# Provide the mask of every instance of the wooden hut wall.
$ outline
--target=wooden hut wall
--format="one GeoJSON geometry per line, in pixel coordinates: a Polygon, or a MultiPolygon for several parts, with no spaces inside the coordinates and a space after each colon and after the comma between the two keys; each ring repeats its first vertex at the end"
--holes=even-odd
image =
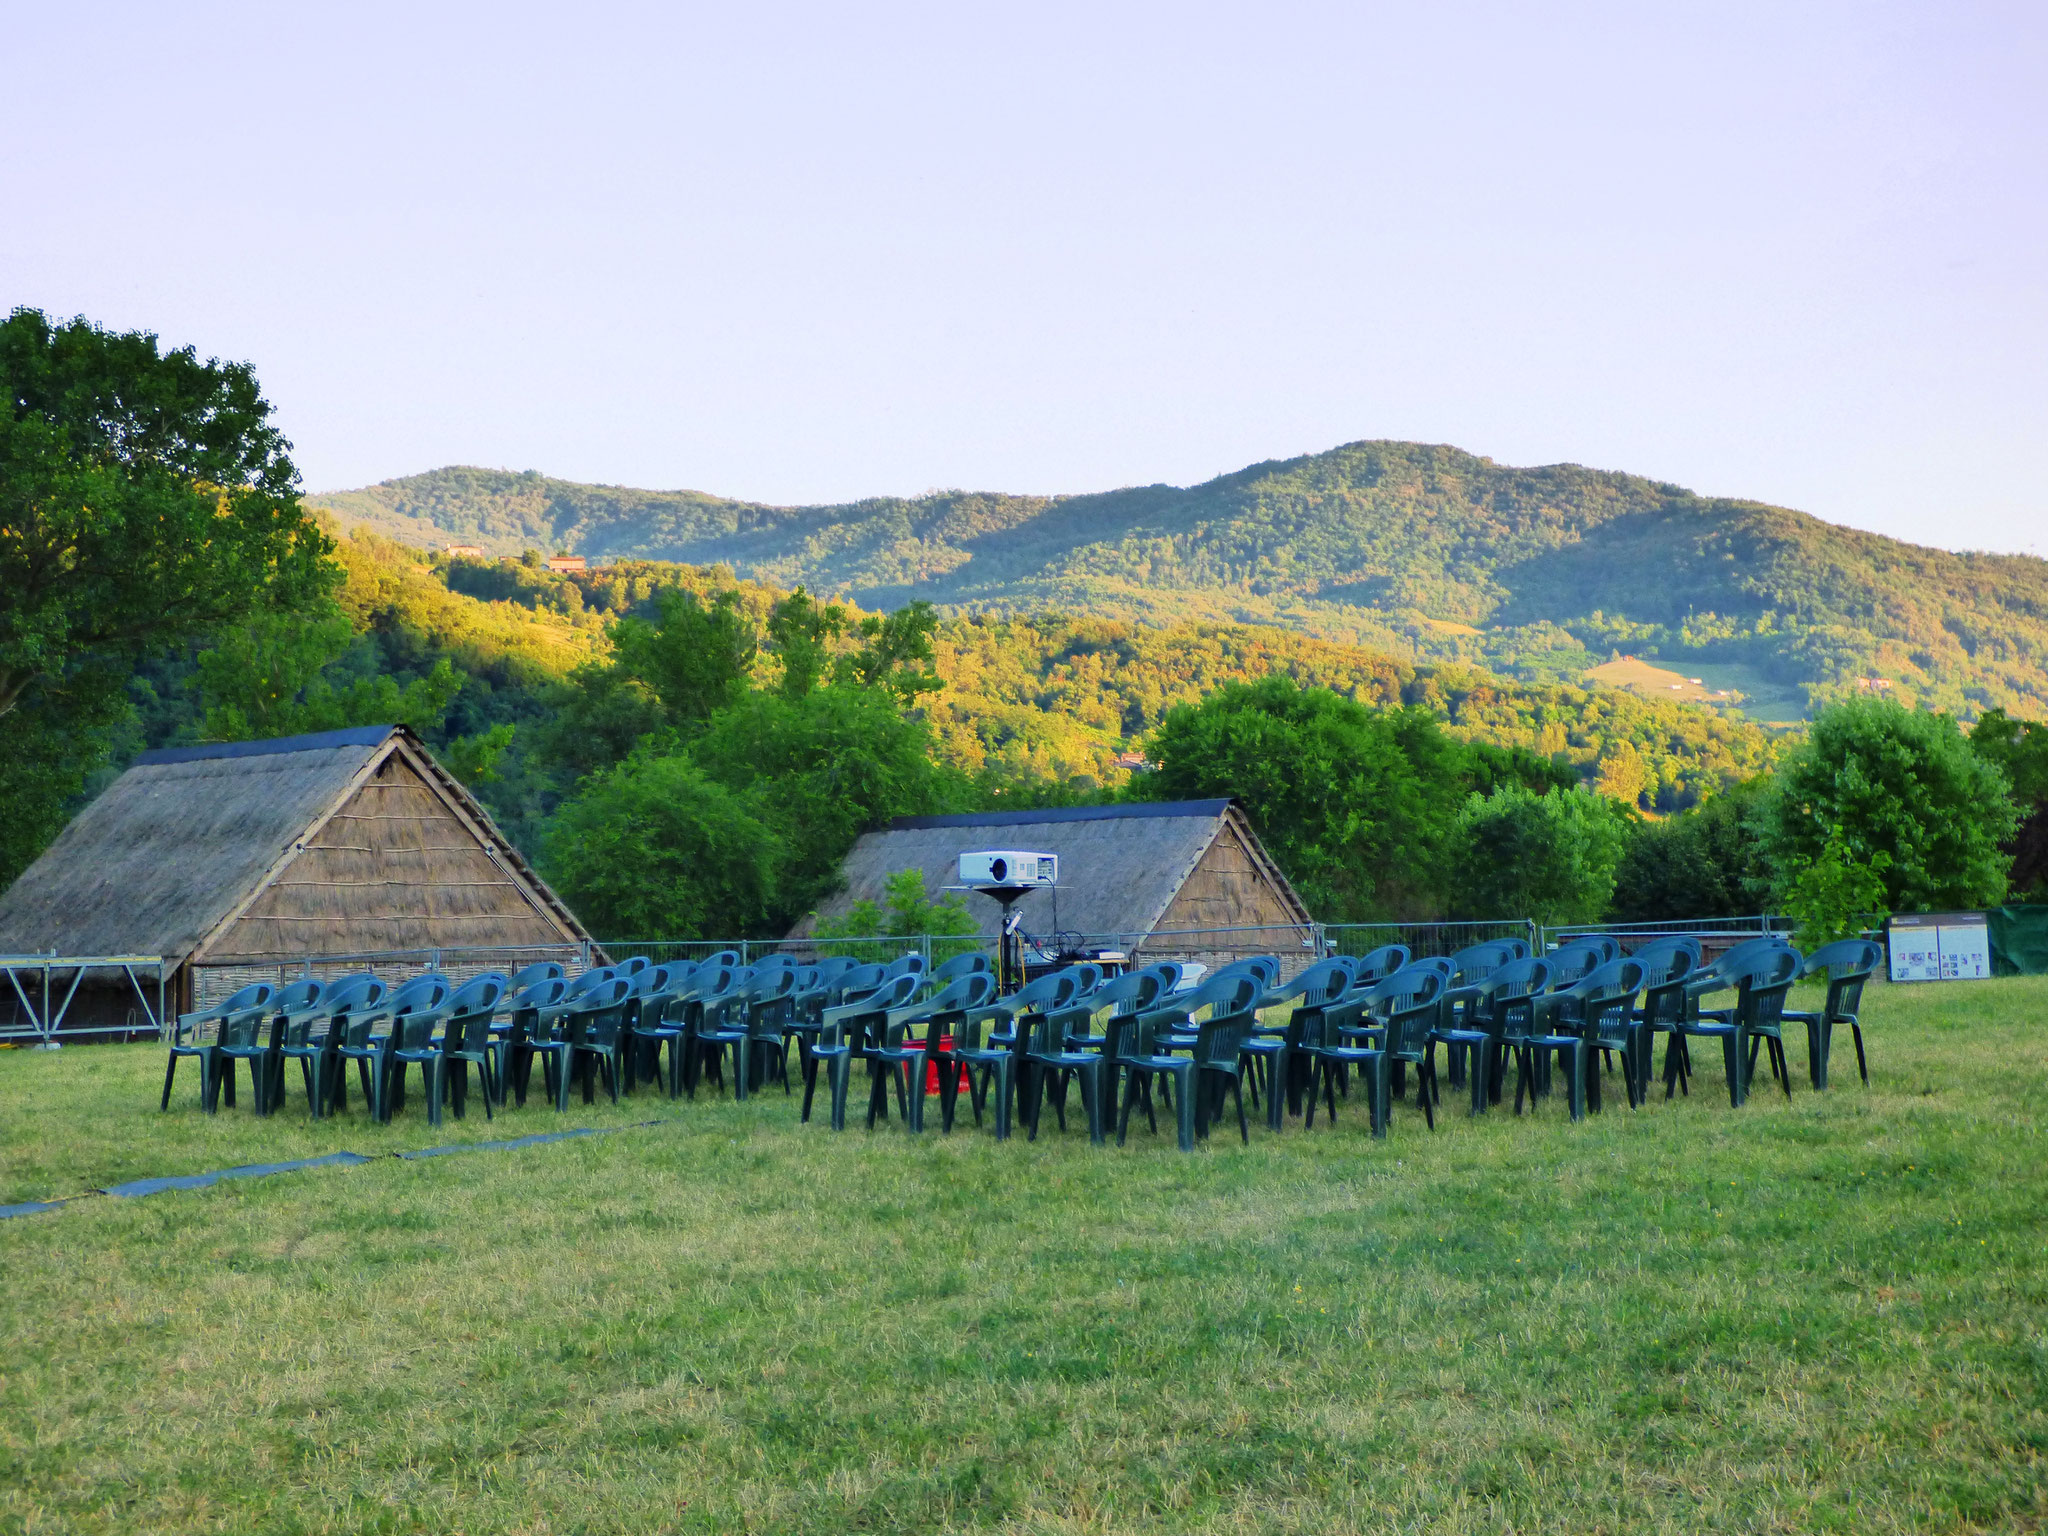
{"type": "Polygon", "coordinates": [[[1303,915],[1286,899],[1261,860],[1254,853],[1233,817],[1228,817],[1156,925],[1159,930],[1238,928],[1270,928],[1291,931],[1304,927],[1303,915]]]}
{"type": "Polygon", "coordinates": [[[574,937],[530,899],[523,885],[401,755],[394,751],[206,952],[207,963],[260,958],[462,947],[551,945],[574,937]]]}

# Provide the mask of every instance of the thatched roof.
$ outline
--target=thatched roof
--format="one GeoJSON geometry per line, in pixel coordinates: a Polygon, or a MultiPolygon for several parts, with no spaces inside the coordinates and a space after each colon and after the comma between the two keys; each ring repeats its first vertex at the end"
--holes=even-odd
{"type": "MultiPolygon", "coordinates": [[[[288,954],[394,948],[392,918],[366,905],[394,890],[415,909],[434,894],[450,859],[478,860],[504,892],[497,908],[517,919],[522,933],[579,940],[587,936],[475,803],[404,727],[378,726],[271,740],[148,751],[72,822],[0,900],[0,954],[149,954],[176,961],[207,957],[232,930],[235,948],[248,948],[251,929],[285,936],[262,946],[288,954]],[[365,790],[396,786],[424,803],[437,827],[434,846],[360,848],[347,823],[363,814],[365,790]],[[308,866],[350,855],[367,867],[343,880],[306,878],[308,866]],[[335,908],[331,889],[347,883],[352,901],[335,908]]],[[[405,944],[533,942],[493,935],[503,925],[457,912],[405,931],[405,944]]]]}
{"type": "MultiPolygon", "coordinates": [[[[1230,833],[1251,855],[1254,877],[1267,887],[1292,920],[1307,925],[1310,917],[1282,873],[1263,851],[1245,818],[1227,799],[898,818],[887,829],[861,837],[841,867],[846,887],[798,926],[797,935],[807,934],[819,919],[841,919],[858,900],[882,901],[888,877],[903,869],[919,869],[929,891],[957,885],[958,859],[963,852],[994,849],[1055,853],[1060,857],[1060,888],[1029,894],[1016,903],[1025,930],[1035,934],[1151,934],[1218,838],[1230,833]]],[[[994,937],[1002,917],[994,901],[970,894],[965,900],[986,936],[994,937]]]]}

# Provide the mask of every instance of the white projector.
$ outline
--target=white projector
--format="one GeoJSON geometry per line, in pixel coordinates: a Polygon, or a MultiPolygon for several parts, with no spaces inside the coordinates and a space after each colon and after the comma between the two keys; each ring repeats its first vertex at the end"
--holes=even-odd
{"type": "Polygon", "coordinates": [[[1058,876],[1058,856],[1050,853],[1000,850],[964,853],[959,857],[959,883],[968,886],[1046,887],[1056,885],[1058,876]]]}

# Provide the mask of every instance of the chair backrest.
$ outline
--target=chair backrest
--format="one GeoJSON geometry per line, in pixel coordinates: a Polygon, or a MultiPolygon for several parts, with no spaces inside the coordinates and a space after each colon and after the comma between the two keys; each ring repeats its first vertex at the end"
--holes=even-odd
{"type": "Polygon", "coordinates": [[[1204,978],[1205,982],[1238,975],[1249,975],[1258,981],[1261,993],[1272,988],[1280,974],[1281,964],[1276,956],[1266,955],[1240,958],[1219,968],[1209,976],[1204,978]]]}
{"type": "Polygon", "coordinates": [[[440,1011],[450,995],[452,988],[448,978],[436,972],[427,972],[413,977],[401,984],[388,1000],[389,1011],[396,1016],[440,1011]]]}
{"type": "Polygon", "coordinates": [[[1552,989],[1562,990],[1575,986],[1611,958],[1605,936],[1584,936],[1568,940],[1549,950],[1544,958],[1550,963],[1552,989]]]}
{"type": "Polygon", "coordinates": [[[1072,967],[1036,978],[1000,1001],[1016,1013],[1037,1012],[1056,1012],[1081,999],[1078,980],[1072,967]]]}
{"type": "Polygon", "coordinates": [[[359,1013],[378,1008],[383,1004],[389,992],[388,984],[373,975],[355,975],[335,982],[324,992],[320,1001],[321,1009],[330,1017],[351,1013],[359,1013]]]}
{"type": "Polygon", "coordinates": [[[1369,983],[1385,979],[1407,965],[1411,958],[1411,951],[1404,945],[1390,944],[1375,949],[1356,961],[1356,976],[1361,981],[1369,983]]]}
{"type": "Polygon", "coordinates": [[[982,1007],[994,1000],[997,987],[996,979],[991,971],[981,971],[959,976],[925,1002],[924,1009],[933,1014],[982,1007]]]}
{"type": "Polygon", "coordinates": [[[516,1016],[525,1012],[551,1009],[561,1004],[567,996],[569,983],[565,978],[557,976],[541,979],[510,995],[506,1005],[507,1010],[516,1016]]]}
{"type": "Polygon", "coordinates": [[[1467,946],[1450,956],[1454,977],[1467,985],[1483,980],[1501,967],[1518,958],[1517,947],[1526,955],[1526,944],[1518,940],[1489,940],[1467,946]]]}
{"type": "Polygon", "coordinates": [[[1411,973],[1428,972],[1435,975],[1441,984],[1438,990],[1448,987],[1456,973],[1451,959],[1444,957],[1423,957],[1409,962],[1390,977],[1381,979],[1390,980],[1411,973]]]}
{"type": "Polygon", "coordinates": [[[882,985],[890,977],[887,968],[880,963],[855,966],[840,975],[835,987],[843,1000],[852,1000],[882,985]]]}
{"type": "Polygon", "coordinates": [[[584,991],[601,985],[615,977],[618,973],[616,968],[609,966],[598,966],[584,971],[570,981],[568,996],[572,998],[579,997],[584,991]]]}
{"type": "Polygon", "coordinates": [[[509,978],[508,994],[516,995],[541,981],[558,978],[564,976],[564,969],[561,964],[551,961],[534,962],[519,969],[509,978]]]}
{"type": "Polygon", "coordinates": [[[1156,978],[1158,986],[1158,995],[1162,1000],[1180,990],[1189,967],[1178,961],[1160,961],[1145,965],[1138,974],[1150,974],[1156,978]]]}
{"type": "Polygon", "coordinates": [[[1809,976],[1825,973],[1828,980],[1828,995],[1824,1006],[1827,1017],[1838,1021],[1858,1015],[1864,985],[1882,962],[1884,955],[1881,945],[1855,937],[1828,945],[1806,957],[1803,974],[1809,976]]]}
{"type": "Polygon", "coordinates": [[[1551,968],[1547,960],[1522,957],[1510,961],[1496,970],[1479,985],[1482,998],[1489,1006],[1533,996],[1547,990],[1551,968]]]}
{"type": "Polygon", "coordinates": [[[1352,958],[1339,956],[1320,961],[1304,970],[1287,989],[1301,1007],[1318,1007],[1341,999],[1351,990],[1356,972],[1352,958]]]}
{"type": "Polygon", "coordinates": [[[817,959],[814,967],[817,985],[832,985],[847,973],[857,968],[859,963],[851,957],[841,956],[830,956],[817,959]]]}
{"type": "Polygon", "coordinates": [[[1166,1001],[1172,1006],[1184,1008],[1191,1015],[1207,1011],[1210,1018],[1248,1012],[1266,989],[1256,972],[1246,971],[1234,975],[1219,973],[1206,979],[1188,995],[1166,1001]]]}
{"type": "Polygon", "coordinates": [[[279,990],[276,984],[265,982],[251,984],[240,989],[211,1011],[210,1017],[224,1017],[271,1006],[279,990]]]}
{"type": "Polygon", "coordinates": [[[1604,962],[1570,989],[1582,1020],[1599,1028],[1603,1036],[1615,1037],[1627,1025],[1635,997],[1642,987],[1644,969],[1640,962],[1631,957],[1604,962]]]}
{"type": "Polygon", "coordinates": [[[1107,1009],[1113,1018],[1129,1018],[1152,1007],[1164,994],[1160,975],[1149,968],[1110,979],[1084,999],[1094,1014],[1107,1009]]]}
{"type": "Polygon", "coordinates": [[[1686,977],[1699,965],[1700,947],[1698,941],[1690,936],[1661,937],[1641,946],[1631,955],[1644,969],[1644,986],[1651,988],[1665,987],[1686,977]]]}
{"type": "Polygon", "coordinates": [[[465,982],[454,992],[447,1005],[447,1011],[451,1018],[481,1013],[488,1019],[508,993],[508,977],[500,973],[490,972],[478,975],[465,982]]]}
{"type": "Polygon", "coordinates": [[[648,956],[632,956],[621,962],[614,969],[616,974],[622,977],[630,978],[651,967],[653,963],[648,956]]]}
{"type": "Polygon", "coordinates": [[[1104,966],[1096,962],[1081,962],[1065,967],[1061,973],[1070,976],[1074,979],[1074,989],[1071,1001],[1081,1001],[1104,985],[1107,972],[1104,966]]]}
{"type": "Polygon", "coordinates": [[[798,972],[794,967],[778,966],[756,971],[748,984],[749,999],[754,1003],[773,1002],[792,995],[798,982],[798,972]]]}
{"type": "Polygon", "coordinates": [[[922,975],[916,972],[906,971],[885,978],[878,987],[864,997],[851,998],[850,1002],[861,1010],[858,1017],[865,1018],[909,1006],[922,989],[922,975]]]}
{"type": "Polygon", "coordinates": [[[943,988],[962,976],[993,972],[993,966],[987,954],[977,951],[956,956],[943,962],[929,973],[929,981],[935,988],[943,988]]]}
{"type": "Polygon", "coordinates": [[[273,997],[266,1006],[273,1014],[288,1015],[317,1007],[326,984],[317,978],[307,977],[288,984],[273,997]]]}
{"type": "Polygon", "coordinates": [[[886,974],[892,977],[908,974],[921,976],[926,967],[925,957],[920,953],[910,952],[899,956],[885,965],[886,974]]]}

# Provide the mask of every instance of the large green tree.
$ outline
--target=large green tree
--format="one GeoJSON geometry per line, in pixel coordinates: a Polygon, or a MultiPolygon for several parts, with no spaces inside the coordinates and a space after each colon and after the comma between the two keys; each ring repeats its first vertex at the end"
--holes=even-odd
{"type": "Polygon", "coordinates": [[[2018,821],[2005,772],[1973,751],[1952,717],[1873,698],[1839,703],[1821,712],[1805,742],[1782,761],[1761,826],[1777,890],[1789,894],[1813,866],[1827,858],[1871,866],[1880,853],[1889,861],[1880,871],[1887,908],[1895,913],[1973,907],[1997,902],[2005,895],[2010,858],[2002,849],[2018,821]]]}
{"type": "Polygon", "coordinates": [[[779,914],[776,892],[783,846],[755,800],[714,781],[685,755],[643,752],[589,780],[578,795],[561,806],[547,833],[542,864],[551,882],[589,928],[608,938],[696,939],[749,935],[770,931],[779,914]]]}
{"type": "Polygon", "coordinates": [[[111,732],[127,714],[124,684],[138,661],[202,638],[267,607],[287,610],[330,592],[338,578],[326,536],[298,502],[295,471],[248,365],[200,360],[190,348],[165,352],[151,333],[111,333],[80,319],[61,324],[23,308],[0,326],[0,741],[0,887],[4,887],[58,830],[66,803],[106,755],[111,732]]]}
{"type": "Polygon", "coordinates": [[[1453,916],[1478,919],[1528,919],[1543,924],[1595,921],[1606,913],[1627,838],[1626,813],[1611,800],[1578,788],[1542,794],[1511,784],[1484,796],[1473,796],[1461,811],[1452,844],[1453,916]]]}
{"type": "Polygon", "coordinates": [[[7,396],[0,418],[0,714],[13,710],[32,683],[57,679],[88,659],[126,662],[175,642],[201,638],[267,602],[315,597],[336,580],[327,538],[298,502],[295,471],[248,365],[199,360],[191,348],[163,352],[152,333],[109,333],[81,319],[59,325],[25,308],[0,323],[0,374],[7,396]]]}
{"type": "Polygon", "coordinates": [[[1419,708],[1372,709],[1327,689],[1303,687],[1277,673],[1253,683],[1228,684],[1199,703],[1170,709],[1147,747],[1157,769],[1133,782],[1130,793],[1150,800],[1230,796],[1241,802],[1259,834],[1317,916],[1334,922],[1440,912],[1448,896],[1444,858],[1453,822],[1476,780],[1513,782],[1524,770],[1548,787],[1552,766],[1530,754],[1473,753],[1443,733],[1433,715],[1419,708]]]}

